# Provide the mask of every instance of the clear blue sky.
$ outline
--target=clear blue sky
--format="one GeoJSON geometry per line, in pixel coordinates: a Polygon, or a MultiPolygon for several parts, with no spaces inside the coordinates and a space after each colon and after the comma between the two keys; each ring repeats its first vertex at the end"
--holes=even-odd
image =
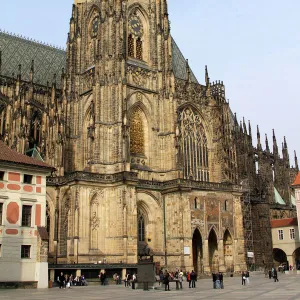
{"type": "MultiPolygon", "coordinates": [[[[199,81],[204,83],[204,67],[208,65],[211,81],[223,80],[226,86],[226,96],[230,100],[232,111],[237,112],[239,119],[244,116],[246,120],[251,120],[253,132],[259,123],[262,136],[266,132],[271,140],[271,130],[275,127],[277,139],[280,146],[285,134],[289,146],[291,162],[293,164],[293,149],[298,150],[298,155],[300,160],[300,140],[299,130],[300,106],[298,89],[300,78],[300,36],[299,32],[300,24],[300,0],[280,0],[217,0],[213,1],[203,0],[168,0],[172,34],[183,53],[189,60],[192,68],[199,81]]],[[[0,28],[12,32],[60,46],[65,46],[73,0],[29,0],[25,1],[15,0],[1,1],[1,9],[0,28]]]]}

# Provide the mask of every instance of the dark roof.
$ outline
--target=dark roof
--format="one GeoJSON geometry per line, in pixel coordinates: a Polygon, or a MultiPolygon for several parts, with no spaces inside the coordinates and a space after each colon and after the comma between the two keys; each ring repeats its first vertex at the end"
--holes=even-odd
{"type": "MultiPolygon", "coordinates": [[[[180,79],[187,80],[186,64],[186,60],[178,46],[173,38],[171,38],[172,40],[172,52],[173,56],[172,57],[173,71],[176,78],[180,79]]],[[[198,81],[195,76],[191,69],[191,81],[195,83],[198,83],[198,81]]]]}
{"type": "MultiPolygon", "coordinates": [[[[11,77],[14,72],[15,76],[18,74],[18,66],[22,65],[22,79],[29,82],[29,78],[32,60],[34,60],[34,82],[43,85],[51,84],[53,79],[54,74],[56,74],[56,81],[59,86],[60,82],[60,75],[62,70],[66,65],[66,53],[64,50],[56,48],[14,35],[9,34],[0,30],[0,51],[2,51],[2,67],[1,71],[3,75],[11,77]]],[[[186,60],[173,38],[172,37],[173,69],[175,77],[179,79],[187,80],[186,64],[186,60]]],[[[191,70],[191,78],[192,82],[198,83],[198,82],[193,72],[191,70]]]]}
{"type": "Polygon", "coordinates": [[[46,227],[44,227],[38,226],[38,229],[37,227],[39,235],[42,240],[49,240],[48,232],[47,231],[46,227]]]}
{"type": "Polygon", "coordinates": [[[284,227],[293,226],[297,226],[298,224],[297,218],[288,218],[284,219],[277,219],[271,220],[271,227],[273,228],[284,227]]]}
{"type": "Polygon", "coordinates": [[[1,162],[14,163],[24,165],[28,165],[37,167],[41,167],[49,169],[54,169],[54,168],[44,162],[41,161],[19,153],[14,150],[10,149],[3,141],[0,141],[0,164],[1,162]]]}
{"type": "Polygon", "coordinates": [[[52,83],[54,74],[56,74],[56,81],[59,86],[62,68],[65,68],[66,62],[66,51],[46,45],[27,39],[0,31],[0,50],[2,53],[2,66],[1,71],[3,75],[11,77],[14,72],[15,77],[18,73],[18,66],[21,65],[22,71],[22,79],[29,82],[29,78],[32,61],[34,59],[34,82],[38,84],[47,85],[47,82],[52,83]]]}

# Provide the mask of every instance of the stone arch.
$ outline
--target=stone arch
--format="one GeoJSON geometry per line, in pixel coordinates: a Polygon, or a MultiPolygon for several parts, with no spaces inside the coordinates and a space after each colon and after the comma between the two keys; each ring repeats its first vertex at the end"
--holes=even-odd
{"type": "Polygon", "coordinates": [[[289,264],[287,260],[287,256],[286,252],[279,248],[274,248],[273,251],[273,258],[275,266],[278,267],[280,265],[284,264],[288,267],[289,264]]]}
{"type": "Polygon", "coordinates": [[[234,271],[234,267],[233,244],[233,239],[231,234],[229,230],[227,228],[224,233],[223,239],[224,263],[226,271],[227,272],[232,272],[234,271]]]}
{"type": "MultiPolygon", "coordinates": [[[[144,217],[145,233],[145,243],[139,243],[138,245],[140,252],[146,246],[154,252],[152,253],[158,252],[162,252],[164,248],[162,227],[163,225],[163,218],[162,209],[157,199],[146,193],[142,192],[137,194],[137,222],[140,214],[144,217]]],[[[138,232],[138,222],[137,224],[137,234],[138,232]]]]}
{"type": "Polygon", "coordinates": [[[193,234],[192,241],[193,261],[193,268],[198,275],[204,272],[203,265],[203,241],[202,236],[200,230],[196,227],[193,234]]]}
{"type": "Polygon", "coordinates": [[[210,231],[208,237],[209,263],[209,267],[210,265],[211,272],[218,272],[219,270],[219,264],[218,245],[218,240],[216,232],[214,226],[210,231]]]}
{"type": "Polygon", "coordinates": [[[296,270],[300,270],[300,247],[299,247],[296,249],[295,250],[292,255],[293,259],[293,264],[296,268],[296,270]]]}
{"type": "Polygon", "coordinates": [[[196,110],[191,106],[185,106],[180,110],[178,110],[178,118],[180,137],[180,160],[182,165],[183,171],[183,175],[185,179],[190,179],[200,181],[210,181],[210,175],[208,147],[208,140],[204,122],[203,119],[197,110],[196,110]]]}

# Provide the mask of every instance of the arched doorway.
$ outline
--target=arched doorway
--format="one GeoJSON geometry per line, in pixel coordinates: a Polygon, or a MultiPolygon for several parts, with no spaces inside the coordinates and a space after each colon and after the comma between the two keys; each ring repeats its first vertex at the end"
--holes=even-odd
{"type": "Polygon", "coordinates": [[[194,232],[192,241],[193,255],[193,265],[194,269],[197,274],[203,273],[203,249],[202,238],[200,233],[198,229],[197,228],[194,232]]]}
{"type": "Polygon", "coordinates": [[[280,265],[286,265],[288,267],[289,264],[287,260],[287,256],[285,252],[281,249],[277,248],[274,248],[273,251],[273,258],[275,266],[276,267],[278,267],[280,265]]]}
{"type": "Polygon", "coordinates": [[[296,268],[296,270],[300,270],[300,248],[298,248],[294,251],[293,256],[293,261],[294,265],[296,268]]]}
{"type": "Polygon", "coordinates": [[[233,240],[231,235],[229,231],[227,230],[226,229],[224,236],[223,242],[224,248],[224,262],[226,270],[226,272],[234,272],[233,252],[233,240]]]}
{"type": "Polygon", "coordinates": [[[212,272],[218,272],[219,270],[219,266],[218,247],[218,243],[217,236],[214,229],[213,228],[210,232],[208,240],[209,254],[209,263],[211,271],[212,272]]]}

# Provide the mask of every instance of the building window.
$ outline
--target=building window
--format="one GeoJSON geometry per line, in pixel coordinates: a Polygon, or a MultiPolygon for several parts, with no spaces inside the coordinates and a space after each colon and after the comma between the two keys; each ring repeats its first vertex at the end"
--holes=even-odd
{"type": "Polygon", "coordinates": [[[130,122],[130,153],[132,154],[141,155],[145,155],[145,134],[144,130],[143,117],[142,113],[140,109],[137,109],[132,115],[130,122]]]}
{"type": "Polygon", "coordinates": [[[136,42],[136,58],[140,60],[143,60],[143,43],[141,39],[139,37],[136,42]]]}
{"type": "Polygon", "coordinates": [[[128,56],[130,57],[134,57],[134,40],[132,35],[130,34],[128,37],[128,56]]]}
{"type": "Polygon", "coordinates": [[[0,227],[2,225],[2,221],[3,207],[3,203],[0,203],[0,227]]]}
{"type": "Polygon", "coordinates": [[[2,244],[0,244],[0,259],[2,256],[2,244]]]}
{"type": "Polygon", "coordinates": [[[24,174],[23,183],[28,184],[32,184],[32,183],[33,176],[32,175],[24,174]]]}
{"type": "Polygon", "coordinates": [[[198,209],[197,197],[196,199],[195,197],[194,202],[194,208],[197,209],[198,209]]]}
{"type": "Polygon", "coordinates": [[[3,181],[4,180],[4,176],[5,172],[4,171],[0,171],[0,181],[3,181]]]}
{"type": "Polygon", "coordinates": [[[284,238],[283,230],[278,230],[278,238],[279,240],[283,240],[284,238]]]}
{"type": "Polygon", "coordinates": [[[185,108],[179,113],[180,135],[180,159],[182,160],[183,174],[185,179],[200,181],[209,182],[209,173],[208,150],[207,141],[205,132],[203,124],[200,116],[197,112],[190,108],[185,108]]]}
{"type": "Polygon", "coordinates": [[[295,229],[290,229],[290,239],[293,240],[295,239],[295,229]]]}
{"type": "Polygon", "coordinates": [[[145,225],[144,218],[142,215],[139,217],[138,224],[138,234],[139,242],[144,242],[145,240],[145,225]]]}
{"type": "Polygon", "coordinates": [[[21,248],[21,258],[30,258],[30,254],[31,246],[29,245],[22,245],[21,248]]]}
{"type": "Polygon", "coordinates": [[[23,205],[22,210],[22,226],[27,227],[31,227],[31,220],[32,206],[27,205],[23,205]]]}
{"type": "Polygon", "coordinates": [[[224,205],[224,211],[227,211],[228,209],[228,202],[229,201],[225,200],[224,205]]]}

